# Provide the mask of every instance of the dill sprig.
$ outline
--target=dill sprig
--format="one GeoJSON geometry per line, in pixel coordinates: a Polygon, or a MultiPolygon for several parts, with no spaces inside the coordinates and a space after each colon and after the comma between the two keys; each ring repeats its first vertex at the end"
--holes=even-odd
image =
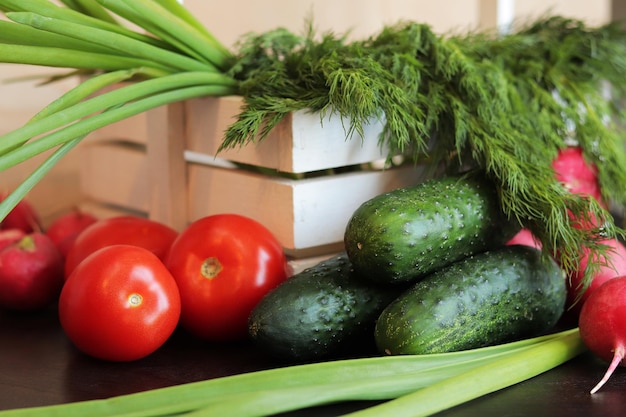
{"type": "Polygon", "coordinates": [[[350,42],[343,36],[326,33],[317,38],[310,25],[302,37],[282,29],[244,37],[229,73],[240,82],[240,91],[245,103],[238,118],[225,133],[221,150],[258,142],[291,111],[304,110],[320,113],[322,119],[334,115],[346,123],[346,134],[361,133],[364,125],[375,118],[385,122],[379,143],[388,147],[390,156],[400,153],[418,160],[427,159],[432,168],[453,172],[480,168],[499,188],[502,210],[541,238],[546,254],[558,255],[567,271],[578,269],[583,246],[595,251],[604,251],[603,238],[623,236],[624,231],[615,224],[611,214],[596,202],[570,193],[555,179],[552,163],[559,150],[576,141],[589,161],[596,164],[604,198],[620,206],[626,204],[626,155],[620,127],[624,116],[618,103],[626,91],[626,33],[615,23],[591,29],[580,21],[556,16],[539,19],[503,37],[489,32],[437,35],[425,24],[403,22],[386,27],[369,39],[350,42]],[[595,220],[597,227],[581,228],[572,223],[571,215],[580,219],[595,220]],[[607,85],[613,97],[607,97],[607,85]]]}

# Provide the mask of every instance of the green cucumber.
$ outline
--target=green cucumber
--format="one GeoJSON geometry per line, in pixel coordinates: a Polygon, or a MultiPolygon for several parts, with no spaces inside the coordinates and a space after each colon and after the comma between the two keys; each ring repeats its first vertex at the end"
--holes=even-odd
{"type": "Polygon", "coordinates": [[[430,180],[412,187],[398,189],[377,196],[365,202],[354,212],[347,225],[344,237],[345,249],[356,270],[367,278],[378,282],[387,283],[414,281],[444,266],[473,254],[501,246],[520,229],[518,222],[508,220],[501,210],[496,187],[480,176],[479,175],[450,176],[430,180]]]}
{"type": "Polygon", "coordinates": [[[397,288],[384,288],[360,278],[354,271],[346,254],[343,253],[319,263],[291,277],[265,296],[251,313],[248,326],[251,339],[264,350],[278,357],[290,360],[305,361],[316,360],[346,354],[360,346],[368,346],[371,353],[376,351],[373,334],[375,320],[384,308],[400,294],[401,290],[397,288]]]}
{"type": "Polygon", "coordinates": [[[535,336],[550,330],[558,321],[564,310],[566,295],[566,280],[561,268],[550,258],[543,256],[539,250],[526,246],[512,245],[474,255],[437,271],[415,284],[386,307],[379,317],[375,329],[375,339],[379,351],[389,354],[416,354],[439,353],[482,347],[535,336]]]}

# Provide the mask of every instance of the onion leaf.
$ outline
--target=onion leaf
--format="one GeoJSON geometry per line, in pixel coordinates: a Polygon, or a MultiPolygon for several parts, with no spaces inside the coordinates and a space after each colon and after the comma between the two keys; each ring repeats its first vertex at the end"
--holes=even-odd
{"type": "Polygon", "coordinates": [[[91,0],[61,0],[61,2],[69,8],[80,12],[85,15],[91,16],[96,18],[99,20],[115,24],[119,24],[113,15],[107,10],[101,6],[95,1],[91,0]]]}
{"type": "MultiPolygon", "coordinates": [[[[267,416],[284,411],[294,410],[336,401],[360,400],[383,400],[401,397],[459,378],[478,369],[489,369],[492,364],[514,363],[516,358],[527,359],[530,354],[538,354],[540,363],[536,365],[535,369],[565,361],[579,353],[578,330],[574,329],[545,336],[484,348],[442,354],[391,356],[341,360],[285,367],[247,373],[152,390],[105,399],[39,407],[0,411],[0,417],[19,417],[40,414],[52,417],[72,415],[88,415],[92,417],[138,417],[174,415],[234,417],[253,416],[267,416]],[[552,356],[555,346],[561,346],[565,354],[552,356]],[[542,360],[548,356],[553,358],[549,361],[542,360]]],[[[432,401],[442,406],[450,406],[450,398],[454,393],[443,396],[438,393],[432,401]]],[[[525,371],[518,366],[513,369],[513,378],[520,377],[525,371]]],[[[474,392],[481,387],[474,387],[474,392]]]]}
{"type": "Polygon", "coordinates": [[[101,4],[159,36],[163,39],[167,40],[208,63],[213,65],[221,70],[226,70],[231,54],[221,43],[206,31],[201,31],[196,28],[197,25],[188,23],[185,19],[177,16],[156,2],[148,0],[135,0],[131,2],[116,0],[96,0],[101,4]]]}
{"type": "Polygon", "coordinates": [[[44,15],[48,17],[55,18],[87,26],[106,30],[127,36],[143,42],[166,48],[166,44],[155,38],[128,28],[118,24],[114,24],[69,8],[60,7],[53,3],[47,0],[0,0],[0,9],[9,12],[32,12],[44,15]]]}
{"type": "Polygon", "coordinates": [[[18,45],[8,44],[0,44],[0,62],[43,66],[63,68],[69,68],[110,71],[121,69],[129,69],[141,67],[148,67],[170,73],[173,68],[143,59],[104,53],[80,51],[72,49],[67,49],[44,46],[18,45]]]}
{"type": "Polygon", "coordinates": [[[28,25],[37,29],[59,34],[93,43],[98,46],[108,47],[121,56],[134,57],[151,62],[155,62],[155,66],[181,71],[201,71],[216,72],[215,67],[176,53],[109,31],[44,16],[29,12],[11,12],[6,14],[8,18],[16,22],[28,25]]]}

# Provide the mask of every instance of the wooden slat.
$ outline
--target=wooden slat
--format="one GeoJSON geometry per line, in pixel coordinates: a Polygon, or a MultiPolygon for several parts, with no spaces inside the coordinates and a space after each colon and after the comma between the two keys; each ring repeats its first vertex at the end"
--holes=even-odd
{"type": "Polygon", "coordinates": [[[148,127],[148,138],[147,157],[149,169],[151,197],[149,215],[151,219],[165,223],[178,230],[182,230],[187,224],[187,186],[186,163],[184,159],[184,151],[186,147],[184,117],[184,103],[175,103],[149,112],[147,117],[148,127]]]}

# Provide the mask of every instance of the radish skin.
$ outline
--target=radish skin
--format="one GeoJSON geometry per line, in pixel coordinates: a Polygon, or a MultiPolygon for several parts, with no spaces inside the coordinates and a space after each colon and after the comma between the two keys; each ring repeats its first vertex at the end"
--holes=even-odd
{"type": "Polygon", "coordinates": [[[583,149],[579,146],[570,146],[560,150],[552,165],[555,172],[556,179],[564,185],[571,193],[594,197],[601,205],[605,206],[602,197],[601,190],[597,175],[597,167],[593,164],[588,162],[583,154],[583,149]]]}
{"type": "Polygon", "coordinates": [[[579,330],[582,341],[592,353],[610,364],[601,381],[589,392],[593,395],[604,385],[619,366],[626,366],[625,358],[626,348],[626,276],[620,276],[607,281],[598,287],[589,297],[582,307],[579,318],[579,330]]]}
{"type": "Polygon", "coordinates": [[[604,283],[609,280],[626,274],[626,247],[618,240],[614,238],[602,241],[608,248],[606,255],[599,254],[589,259],[590,252],[587,248],[583,248],[583,253],[580,263],[580,270],[569,275],[567,283],[568,291],[566,306],[566,311],[562,319],[576,323],[582,307],[591,294],[604,283]],[[589,285],[585,287],[584,282],[585,269],[591,261],[598,266],[598,270],[595,272],[589,285]]]}

